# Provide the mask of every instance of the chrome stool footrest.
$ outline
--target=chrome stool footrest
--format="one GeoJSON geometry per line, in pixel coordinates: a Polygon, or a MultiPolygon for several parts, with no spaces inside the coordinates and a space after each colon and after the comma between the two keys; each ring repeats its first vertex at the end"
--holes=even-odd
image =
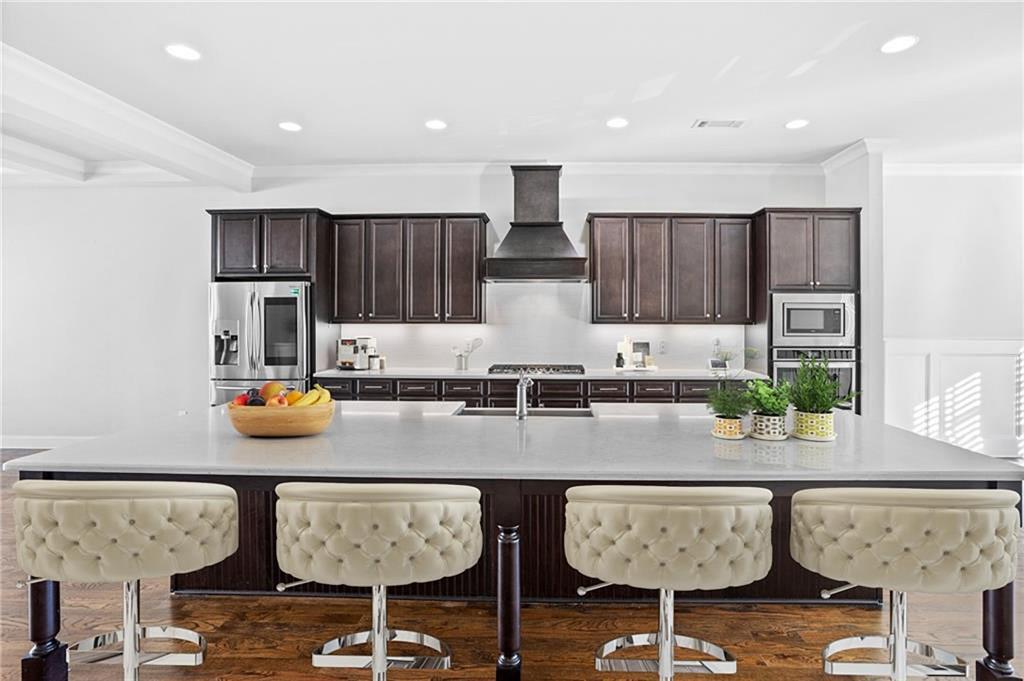
{"type": "MultiPolygon", "coordinates": [[[[439,639],[424,633],[406,630],[388,628],[387,633],[387,642],[399,642],[420,645],[440,653],[440,656],[387,656],[387,669],[414,669],[445,670],[451,667],[451,651],[448,645],[439,639]]],[[[328,641],[316,649],[312,655],[312,664],[316,667],[353,668],[372,669],[372,655],[335,655],[337,651],[356,645],[370,643],[373,638],[373,631],[368,630],[342,636],[328,641]]]]}
{"type": "MultiPolygon", "coordinates": [[[[659,671],[659,663],[657,659],[614,659],[606,657],[620,650],[632,648],[657,645],[659,635],[656,633],[627,635],[613,639],[599,646],[595,652],[595,670],[625,673],[646,672],[655,673],[659,671]]],[[[690,661],[680,660],[672,661],[673,672],[679,673],[728,674],[736,674],[736,660],[728,651],[717,645],[703,640],[687,636],[673,635],[675,647],[700,652],[709,655],[716,659],[690,661]]]]}
{"type": "MultiPolygon", "coordinates": [[[[147,626],[139,625],[141,640],[170,640],[186,642],[198,646],[198,650],[193,652],[153,652],[139,651],[139,664],[157,666],[198,666],[203,664],[207,645],[205,637],[191,630],[172,626],[147,626]]],[[[124,629],[118,629],[107,633],[91,637],[70,645],[67,650],[67,660],[69,664],[121,663],[122,651],[111,647],[124,642],[124,629]]]]}
{"type": "MultiPolygon", "coordinates": [[[[892,636],[855,636],[834,641],[826,646],[822,652],[824,670],[826,674],[837,675],[872,676],[895,678],[894,665],[890,662],[833,661],[829,659],[837,653],[857,649],[875,649],[886,650],[892,653],[892,636]]],[[[907,664],[905,673],[909,677],[924,677],[937,676],[966,678],[968,674],[968,666],[965,661],[953,654],[930,645],[907,639],[906,644],[907,651],[929,659],[929,663],[907,664]]]]}

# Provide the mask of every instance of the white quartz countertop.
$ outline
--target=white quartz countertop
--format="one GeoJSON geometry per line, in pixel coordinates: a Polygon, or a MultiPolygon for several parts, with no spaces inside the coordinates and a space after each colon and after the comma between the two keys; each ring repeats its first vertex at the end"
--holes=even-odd
{"type": "Polygon", "coordinates": [[[1024,468],[843,412],[837,414],[838,439],[831,443],[715,440],[709,433],[712,423],[701,405],[648,404],[601,404],[593,406],[595,417],[532,416],[521,422],[510,416],[461,416],[462,402],[338,402],[334,421],[324,434],[307,438],[261,439],[243,437],[234,431],[222,406],[190,415],[162,419],[131,431],[81,442],[12,460],[4,470],[142,474],[249,475],[460,480],[501,479],[644,481],[950,481],[1008,481],[1024,479],[1024,468]]]}
{"type": "MultiPolygon", "coordinates": [[[[612,368],[602,369],[594,369],[586,368],[584,374],[528,374],[533,378],[541,378],[545,380],[608,380],[620,379],[641,380],[752,380],[757,378],[768,379],[766,375],[743,369],[732,370],[713,373],[706,369],[660,369],[653,371],[618,371],[612,368]]],[[[379,371],[357,371],[332,369],[319,371],[314,374],[314,378],[331,378],[342,379],[365,378],[467,379],[515,379],[516,375],[506,374],[489,374],[486,367],[477,369],[459,370],[448,368],[409,368],[397,367],[379,371]]]]}

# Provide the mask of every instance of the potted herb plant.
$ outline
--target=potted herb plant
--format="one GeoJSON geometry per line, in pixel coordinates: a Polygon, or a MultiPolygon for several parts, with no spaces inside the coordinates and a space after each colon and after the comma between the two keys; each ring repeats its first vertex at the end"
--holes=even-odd
{"type": "Polygon", "coordinates": [[[780,382],[775,384],[760,379],[747,382],[747,391],[752,405],[753,411],[750,436],[757,439],[766,440],[785,440],[788,436],[786,428],[786,415],[791,399],[791,385],[787,382],[780,382]]]}
{"type": "Polygon", "coordinates": [[[791,392],[791,400],[795,408],[793,436],[800,439],[816,441],[830,441],[836,438],[833,409],[838,405],[850,401],[856,393],[839,395],[838,379],[829,374],[826,361],[822,359],[802,358],[791,392]]]}
{"type": "Polygon", "coordinates": [[[733,440],[745,438],[741,417],[749,413],[751,404],[746,390],[739,387],[727,386],[713,390],[709,394],[709,409],[715,414],[714,425],[712,435],[719,438],[733,440]]]}

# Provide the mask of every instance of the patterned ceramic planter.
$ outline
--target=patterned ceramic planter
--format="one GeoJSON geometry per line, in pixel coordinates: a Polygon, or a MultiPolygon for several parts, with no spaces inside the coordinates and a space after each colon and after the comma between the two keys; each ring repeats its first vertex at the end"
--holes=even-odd
{"type": "Polygon", "coordinates": [[[823,442],[835,440],[836,436],[834,425],[834,416],[833,412],[823,413],[812,413],[795,411],[793,436],[800,439],[823,442]]]}
{"type": "Polygon", "coordinates": [[[753,438],[773,441],[784,440],[788,438],[788,434],[786,430],[786,419],[785,415],[767,415],[755,413],[752,416],[752,423],[749,435],[753,438]]]}
{"type": "Polygon", "coordinates": [[[721,439],[734,440],[743,439],[746,435],[743,430],[743,423],[741,418],[727,418],[719,416],[715,416],[714,421],[714,426],[712,431],[712,435],[721,439]]]}

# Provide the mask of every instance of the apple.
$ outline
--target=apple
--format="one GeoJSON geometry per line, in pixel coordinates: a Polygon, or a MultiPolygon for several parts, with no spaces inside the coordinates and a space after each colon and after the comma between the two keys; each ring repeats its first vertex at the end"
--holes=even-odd
{"type": "Polygon", "coordinates": [[[233,404],[240,406],[244,406],[248,404],[249,400],[249,396],[247,393],[243,393],[236,396],[233,400],[233,404]]]}
{"type": "Polygon", "coordinates": [[[277,381],[271,381],[263,385],[260,390],[260,394],[263,398],[268,400],[279,395],[283,392],[287,391],[287,386],[277,381]]]}
{"type": "Polygon", "coordinates": [[[283,407],[288,406],[288,402],[284,394],[280,394],[266,399],[266,407],[283,407]]]}

